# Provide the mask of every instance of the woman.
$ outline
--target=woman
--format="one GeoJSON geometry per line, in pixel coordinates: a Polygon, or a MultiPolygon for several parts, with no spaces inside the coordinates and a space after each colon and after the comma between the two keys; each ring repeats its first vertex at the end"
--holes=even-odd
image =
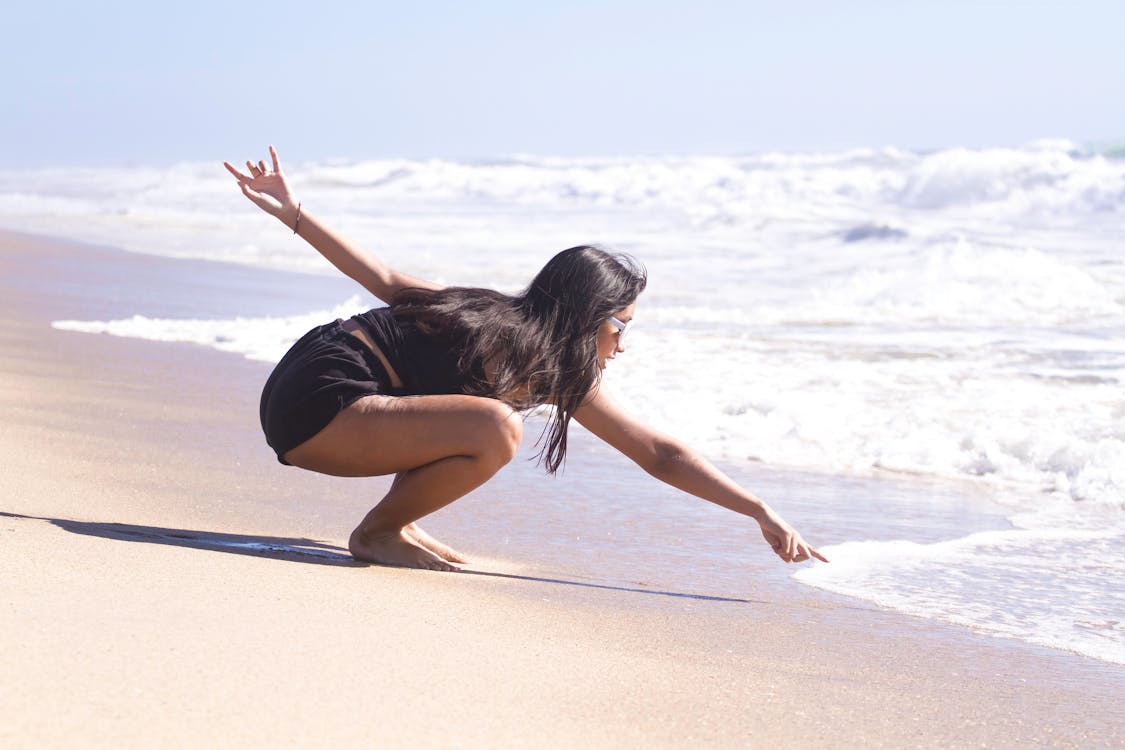
{"type": "Polygon", "coordinates": [[[267,440],[282,463],[336,476],[397,475],[389,491],[350,535],[349,548],[354,558],[382,564],[450,571],[465,558],[422,531],[414,521],[439,509],[484,483],[515,456],[523,434],[519,411],[546,403],[555,406],[541,456],[552,474],[565,458],[568,422],[573,418],[663,482],[754,519],[776,554],[787,563],[824,558],[764,502],[738,486],[689,447],[637,421],[599,387],[601,369],[624,349],[624,339],[646,276],[629,259],[589,247],[574,247],[553,257],[523,294],[513,298],[490,290],[440,286],[397,272],[332,232],[299,204],[286,182],[276,150],[271,145],[272,171],[264,161],[246,163],[249,175],[224,162],[246,197],[307,241],[339,269],[389,306],[310,330],[281,360],[262,391],[261,416],[267,440]]]}

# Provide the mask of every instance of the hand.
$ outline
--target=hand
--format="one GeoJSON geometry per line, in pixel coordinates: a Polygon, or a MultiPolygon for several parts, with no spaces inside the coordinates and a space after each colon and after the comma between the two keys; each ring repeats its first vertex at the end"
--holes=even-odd
{"type": "Polygon", "coordinates": [[[803,539],[799,533],[771,511],[759,521],[763,536],[778,556],[785,562],[801,562],[814,558],[826,562],[830,562],[803,539]]]}
{"type": "Polygon", "coordinates": [[[289,223],[288,218],[296,215],[299,204],[294,198],[282,171],[277,151],[272,145],[268,148],[272,159],[273,172],[269,171],[264,161],[259,161],[256,165],[249,161],[245,162],[250,173],[245,175],[228,162],[224,162],[224,166],[237,180],[244,195],[264,211],[289,223]]]}

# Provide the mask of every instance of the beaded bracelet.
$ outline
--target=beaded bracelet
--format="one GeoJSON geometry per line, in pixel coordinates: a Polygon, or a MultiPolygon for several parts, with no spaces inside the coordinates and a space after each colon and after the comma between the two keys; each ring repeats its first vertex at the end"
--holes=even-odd
{"type": "Polygon", "coordinates": [[[296,235],[298,233],[301,216],[301,204],[299,201],[293,233],[296,235]]]}

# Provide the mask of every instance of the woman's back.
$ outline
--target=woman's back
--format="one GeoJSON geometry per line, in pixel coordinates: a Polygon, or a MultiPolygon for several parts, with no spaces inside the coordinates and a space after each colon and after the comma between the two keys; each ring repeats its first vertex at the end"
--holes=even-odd
{"type": "Polygon", "coordinates": [[[458,394],[464,392],[469,379],[460,372],[457,355],[446,342],[440,342],[422,333],[412,321],[395,317],[390,306],[373,309],[353,317],[383,353],[394,372],[398,374],[407,393],[414,395],[458,394]]]}

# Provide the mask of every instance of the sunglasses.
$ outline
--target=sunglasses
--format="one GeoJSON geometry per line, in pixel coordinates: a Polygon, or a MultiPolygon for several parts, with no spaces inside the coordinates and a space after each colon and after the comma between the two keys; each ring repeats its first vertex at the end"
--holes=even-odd
{"type": "Polygon", "coordinates": [[[614,316],[611,316],[608,321],[617,328],[619,332],[618,344],[623,343],[626,335],[632,326],[633,320],[626,322],[620,320],[614,316]]]}

